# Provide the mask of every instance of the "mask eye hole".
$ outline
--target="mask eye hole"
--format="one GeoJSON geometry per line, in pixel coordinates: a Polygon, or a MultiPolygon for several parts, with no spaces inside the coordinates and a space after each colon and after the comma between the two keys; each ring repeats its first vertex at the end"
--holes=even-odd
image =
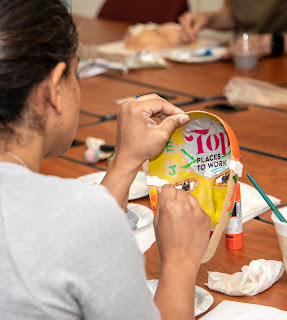
{"type": "Polygon", "coordinates": [[[175,183],[174,185],[176,189],[181,189],[187,191],[185,192],[190,192],[194,191],[199,184],[199,180],[195,178],[188,178],[186,179],[185,179],[175,183]]]}
{"type": "Polygon", "coordinates": [[[193,186],[192,184],[192,187],[190,182],[184,182],[182,186],[182,189],[186,191],[190,191],[190,190],[193,186]]]}
{"type": "Polygon", "coordinates": [[[230,173],[231,172],[227,172],[223,174],[215,179],[214,184],[216,186],[220,186],[224,187],[228,186],[229,179],[230,173]]]}

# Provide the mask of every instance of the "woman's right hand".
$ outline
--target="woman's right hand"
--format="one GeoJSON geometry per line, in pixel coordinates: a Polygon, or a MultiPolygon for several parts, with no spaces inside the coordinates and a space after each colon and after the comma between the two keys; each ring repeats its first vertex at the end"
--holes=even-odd
{"type": "Polygon", "coordinates": [[[200,30],[201,30],[207,26],[209,22],[209,16],[205,14],[201,13],[184,12],[186,13],[182,14],[179,18],[179,22],[181,26],[184,33],[191,41],[196,42],[198,38],[198,34],[200,30]]]}
{"type": "Polygon", "coordinates": [[[173,185],[164,185],[161,190],[158,203],[157,210],[154,221],[156,236],[161,258],[162,264],[177,264],[181,261],[191,260],[195,270],[199,268],[201,260],[204,254],[208,244],[210,236],[210,218],[206,212],[201,208],[196,198],[185,191],[176,189],[173,185]]]}
{"type": "Polygon", "coordinates": [[[160,274],[158,285],[154,300],[161,313],[161,318],[165,320],[174,319],[189,320],[194,319],[194,307],[195,295],[194,291],[196,279],[202,258],[208,245],[210,233],[210,217],[203,211],[198,202],[194,197],[183,190],[178,190],[173,185],[169,184],[163,186],[159,195],[159,199],[154,221],[156,237],[161,259],[160,274]]]}

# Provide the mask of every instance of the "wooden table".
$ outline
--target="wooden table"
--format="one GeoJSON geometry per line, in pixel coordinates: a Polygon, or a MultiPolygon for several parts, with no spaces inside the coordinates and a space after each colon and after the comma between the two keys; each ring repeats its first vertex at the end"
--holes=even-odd
{"type": "MultiPolygon", "coordinates": [[[[204,64],[184,64],[170,62],[169,68],[163,69],[149,69],[133,71],[126,74],[110,72],[96,77],[80,80],[82,96],[80,122],[76,139],[83,142],[90,136],[101,138],[109,144],[115,144],[116,138],[116,120],[100,122],[101,116],[116,114],[118,108],[116,100],[131,96],[153,92],[173,96],[171,102],[182,107],[184,111],[199,110],[210,111],[224,119],[234,131],[240,144],[244,167],[244,174],[240,181],[251,184],[245,174],[250,172],[267,194],[271,194],[281,199],[282,204],[287,204],[287,136],[286,132],[287,106],[282,106],[278,108],[266,108],[250,105],[246,111],[229,113],[207,109],[209,105],[222,101],[219,97],[223,95],[223,89],[231,77],[239,75],[267,81],[274,84],[285,84],[287,77],[287,58],[282,58],[268,58],[260,60],[258,68],[254,70],[244,72],[235,70],[231,62],[220,62],[204,64]],[[205,97],[210,97],[212,101],[203,101],[205,97]]],[[[211,309],[224,300],[232,300],[271,306],[287,311],[286,291],[287,287],[287,274],[283,275],[281,279],[265,292],[252,297],[230,297],[207,289],[204,285],[207,281],[207,271],[218,271],[232,274],[240,271],[243,265],[247,265],[253,260],[262,258],[266,259],[282,260],[274,226],[254,219],[244,224],[244,249],[238,250],[226,250],[224,234],[217,251],[213,258],[208,262],[202,265],[198,274],[197,285],[204,287],[214,296],[214,302],[211,309]]],[[[95,165],[88,165],[84,160],[85,145],[73,146],[67,153],[62,156],[51,159],[44,160],[41,169],[41,173],[75,178],[79,176],[100,170],[106,170],[106,163],[102,162],[95,165]]],[[[75,19],[79,30],[81,42],[101,44],[122,39],[128,25],[122,22],[76,17],[75,19]]],[[[155,243],[145,254],[146,260],[146,270],[148,279],[158,279],[160,262],[157,247],[155,243]]],[[[134,202],[150,206],[148,196],[134,202]]],[[[271,211],[262,214],[264,219],[270,220],[271,211]]]]}

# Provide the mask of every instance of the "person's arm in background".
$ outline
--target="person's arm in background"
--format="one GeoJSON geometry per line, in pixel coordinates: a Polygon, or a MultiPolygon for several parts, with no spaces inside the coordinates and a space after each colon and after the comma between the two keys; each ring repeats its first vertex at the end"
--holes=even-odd
{"type": "MultiPolygon", "coordinates": [[[[278,35],[274,36],[274,35],[270,33],[267,33],[263,34],[258,34],[259,56],[262,57],[279,56],[286,55],[287,53],[287,33],[282,33],[278,39],[278,35]],[[277,41],[277,44],[273,43],[277,41]]],[[[229,46],[222,57],[224,59],[230,59],[232,56],[232,46],[229,46]]]]}
{"type": "Polygon", "coordinates": [[[196,13],[190,12],[186,12],[181,16],[179,18],[179,22],[182,27],[184,33],[193,41],[197,41],[198,32],[203,29],[206,28],[225,31],[229,30],[233,30],[236,26],[236,22],[232,14],[231,8],[228,0],[225,0],[224,6],[220,10],[212,12],[196,13]]]}
{"type": "MultiPolygon", "coordinates": [[[[278,39],[274,38],[273,34],[268,34],[270,33],[266,34],[260,35],[260,55],[263,56],[272,56],[272,55],[276,56],[276,51],[275,53],[274,50],[275,48],[275,52],[276,50],[277,45],[274,46],[274,41],[278,41],[278,39]]],[[[280,50],[279,48],[278,56],[287,54],[287,33],[282,33],[282,35],[283,39],[279,39],[283,42],[279,45],[280,50]]]]}
{"type": "Polygon", "coordinates": [[[106,174],[102,182],[116,199],[121,207],[125,210],[127,205],[129,189],[131,184],[135,178],[138,171],[146,160],[150,159],[158,154],[162,151],[173,131],[178,127],[189,121],[189,117],[180,109],[155,94],[150,94],[128,102],[123,103],[119,108],[117,125],[117,142],[115,158],[110,163],[106,174]],[[162,121],[154,121],[152,117],[156,117],[162,121]]]}

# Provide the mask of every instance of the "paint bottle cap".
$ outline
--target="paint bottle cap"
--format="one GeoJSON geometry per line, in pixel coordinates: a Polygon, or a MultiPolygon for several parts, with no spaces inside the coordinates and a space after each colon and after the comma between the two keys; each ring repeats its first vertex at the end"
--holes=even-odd
{"type": "Polygon", "coordinates": [[[241,201],[241,190],[240,183],[237,181],[235,189],[235,202],[237,201],[241,201]]]}
{"type": "Polygon", "coordinates": [[[243,233],[238,233],[240,234],[226,234],[226,248],[229,249],[237,250],[238,249],[242,249],[244,247],[243,242],[243,233]]]}
{"type": "Polygon", "coordinates": [[[99,152],[98,150],[88,149],[85,152],[85,158],[86,162],[91,163],[95,163],[99,161],[99,152]]]}

